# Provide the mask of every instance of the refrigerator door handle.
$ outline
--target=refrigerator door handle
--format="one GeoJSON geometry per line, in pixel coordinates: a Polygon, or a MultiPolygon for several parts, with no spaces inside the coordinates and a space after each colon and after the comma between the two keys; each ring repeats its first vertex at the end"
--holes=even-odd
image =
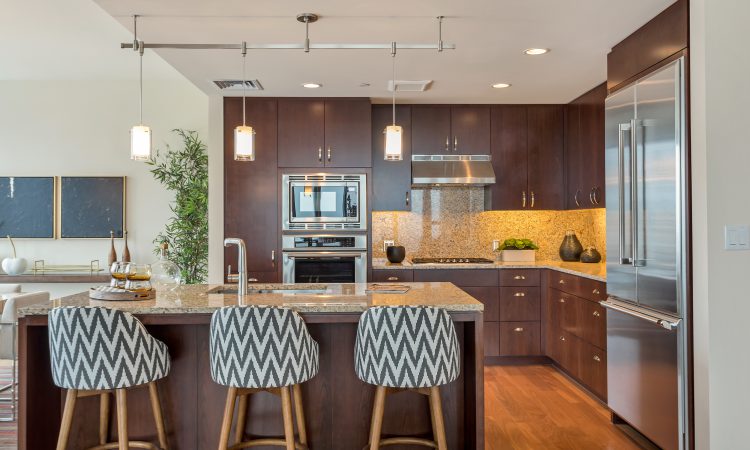
{"type": "Polygon", "coordinates": [[[623,306],[618,302],[610,297],[608,300],[599,302],[604,307],[616,311],[641,319],[645,320],[661,327],[667,330],[675,330],[679,325],[682,319],[677,319],[652,313],[647,313],[641,310],[640,311],[623,306]]]}
{"type": "Polygon", "coordinates": [[[643,126],[642,121],[633,118],[630,125],[631,141],[630,151],[631,150],[631,247],[631,264],[635,267],[639,267],[645,265],[643,261],[639,257],[639,247],[640,243],[639,234],[639,226],[638,175],[638,129],[643,126]]]}
{"type": "MultiPolygon", "coordinates": [[[[619,224],[619,265],[632,265],[633,257],[625,257],[625,185],[625,169],[624,165],[625,159],[625,148],[624,132],[631,131],[632,120],[631,123],[622,123],[618,125],[618,158],[619,162],[618,167],[619,224]]],[[[631,149],[632,147],[632,139],[631,141],[631,149]]]]}

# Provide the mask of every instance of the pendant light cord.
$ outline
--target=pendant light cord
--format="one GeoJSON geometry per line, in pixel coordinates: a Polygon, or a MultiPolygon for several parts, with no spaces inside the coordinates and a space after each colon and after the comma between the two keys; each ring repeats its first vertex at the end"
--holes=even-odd
{"type": "Polygon", "coordinates": [[[246,126],[246,55],[247,51],[246,42],[243,41],[242,44],[242,81],[243,91],[242,89],[243,95],[242,101],[243,113],[243,127],[246,126]]]}
{"type": "Polygon", "coordinates": [[[143,65],[143,58],[144,50],[143,43],[139,41],[139,107],[140,125],[143,125],[143,65]]]}
{"type": "Polygon", "coordinates": [[[395,80],[396,68],[396,44],[394,41],[392,44],[391,57],[392,55],[392,125],[396,126],[395,125],[396,110],[395,106],[396,86],[395,80]]]}

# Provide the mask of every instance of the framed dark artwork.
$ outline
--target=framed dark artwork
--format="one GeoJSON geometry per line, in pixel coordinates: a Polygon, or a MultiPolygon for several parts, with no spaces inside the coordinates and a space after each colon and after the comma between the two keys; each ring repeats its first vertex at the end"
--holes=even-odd
{"type": "Polygon", "coordinates": [[[0,178],[0,238],[9,235],[14,238],[55,238],[55,204],[56,188],[55,177],[19,177],[5,176],[0,178]]]}
{"type": "Polygon", "coordinates": [[[62,176],[60,180],[60,198],[59,207],[60,211],[59,234],[60,238],[109,238],[111,230],[116,238],[122,238],[125,227],[126,193],[126,177],[74,177],[62,176]]]}

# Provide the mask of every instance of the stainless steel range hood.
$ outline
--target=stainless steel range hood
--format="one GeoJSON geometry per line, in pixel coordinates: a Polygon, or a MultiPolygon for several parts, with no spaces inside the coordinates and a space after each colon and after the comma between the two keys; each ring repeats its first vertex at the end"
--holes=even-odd
{"type": "Polygon", "coordinates": [[[454,185],[463,186],[484,186],[496,182],[495,174],[491,162],[491,156],[487,155],[412,155],[412,186],[454,185]]]}

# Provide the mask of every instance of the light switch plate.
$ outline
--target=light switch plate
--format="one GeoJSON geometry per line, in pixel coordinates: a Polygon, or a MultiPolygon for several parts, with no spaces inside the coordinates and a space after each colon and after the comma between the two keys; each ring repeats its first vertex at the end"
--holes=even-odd
{"type": "Polygon", "coordinates": [[[725,225],[725,250],[750,250],[750,225],[725,225]]]}
{"type": "Polygon", "coordinates": [[[395,245],[395,241],[393,240],[384,240],[383,243],[383,251],[385,252],[389,246],[393,246],[395,245]]]}

